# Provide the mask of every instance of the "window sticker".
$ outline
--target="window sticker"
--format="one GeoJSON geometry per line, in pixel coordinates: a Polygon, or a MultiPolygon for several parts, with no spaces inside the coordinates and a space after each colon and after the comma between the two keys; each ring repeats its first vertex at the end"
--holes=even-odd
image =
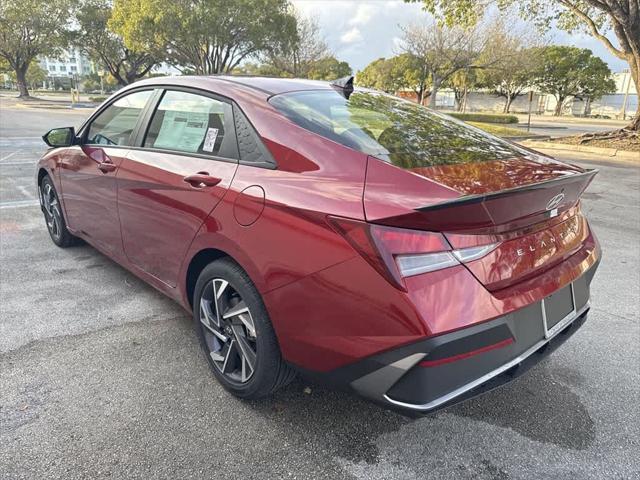
{"type": "Polygon", "coordinates": [[[161,128],[155,141],[153,147],[190,152],[197,152],[204,137],[208,124],[209,117],[208,113],[202,112],[191,112],[165,111],[161,128]]]}
{"type": "Polygon", "coordinates": [[[202,150],[206,152],[213,152],[219,129],[215,128],[208,128],[204,141],[204,144],[202,150]]]}

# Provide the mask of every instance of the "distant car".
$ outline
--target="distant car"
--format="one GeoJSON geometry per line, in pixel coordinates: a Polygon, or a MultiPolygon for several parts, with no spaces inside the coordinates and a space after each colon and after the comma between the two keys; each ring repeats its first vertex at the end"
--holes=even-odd
{"type": "Polygon", "coordinates": [[[137,82],[111,96],[76,133],[73,128],[55,129],[43,136],[50,148],[37,165],[37,182],[44,216],[54,244],[67,248],[81,238],[192,312],[204,351],[217,380],[230,392],[245,399],[267,395],[291,381],[296,371],[347,389],[385,406],[411,414],[426,413],[507,382],[536,363],[583,325],[589,306],[589,286],[600,259],[600,247],[581,210],[579,198],[596,173],[530,151],[414,103],[374,91],[353,87],[351,79],[333,83],[288,79],[218,76],[157,78],[137,82]]]}

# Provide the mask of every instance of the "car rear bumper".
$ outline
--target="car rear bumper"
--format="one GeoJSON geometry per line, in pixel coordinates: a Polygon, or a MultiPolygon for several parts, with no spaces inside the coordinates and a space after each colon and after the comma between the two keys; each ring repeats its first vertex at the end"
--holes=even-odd
{"type": "Polygon", "coordinates": [[[410,415],[423,415],[493,389],[520,376],[556,349],[584,324],[589,308],[589,285],[597,267],[597,262],[588,271],[565,288],[573,304],[570,312],[554,311],[559,303],[552,296],[490,321],[478,324],[449,333],[429,338],[368,357],[356,363],[314,376],[335,386],[346,388],[388,408],[410,415]],[[546,324],[559,319],[555,325],[546,324]],[[557,319],[544,318],[556,315],[557,319]]]}

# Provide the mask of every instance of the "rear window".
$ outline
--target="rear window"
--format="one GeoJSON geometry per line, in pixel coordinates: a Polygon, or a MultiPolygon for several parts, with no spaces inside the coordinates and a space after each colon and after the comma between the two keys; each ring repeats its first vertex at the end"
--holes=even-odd
{"type": "Polygon", "coordinates": [[[333,89],[287,93],[274,96],[269,100],[271,104],[297,125],[346,146],[387,161],[403,168],[411,169],[432,166],[505,159],[526,155],[525,151],[478,129],[409,101],[381,93],[357,90],[347,99],[333,89]]]}

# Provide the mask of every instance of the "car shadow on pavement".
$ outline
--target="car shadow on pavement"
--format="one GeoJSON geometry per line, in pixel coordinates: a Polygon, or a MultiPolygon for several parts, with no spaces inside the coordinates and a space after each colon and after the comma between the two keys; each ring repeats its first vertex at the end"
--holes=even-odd
{"type": "Polygon", "coordinates": [[[376,445],[376,439],[383,434],[395,431],[413,420],[396,413],[388,411],[348,393],[340,391],[334,391],[297,377],[291,384],[270,397],[250,402],[249,405],[257,412],[275,422],[286,424],[292,435],[300,436],[311,446],[335,457],[341,457],[353,462],[377,463],[378,449],[376,445]]]}
{"type": "Polygon", "coordinates": [[[451,407],[447,411],[455,415],[489,423],[499,427],[511,429],[532,440],[575,450],[585,450],[594,443],[596,435],[595,423],[578,395],[572,391],[570,384],[580,380],[573,371],[554,365],[552,369],[550,360],[545,360],[525,376],[502,388],[451,407]]]}
{"type": "Polygon", "coordinates": [[[551,371],[545,362],[526,376],[502,388],[426,416],[424,419],[412,419],[386,410],[347,393],[328,390],[324,387],[299,379],[271,397],[248,403],[253,410],[272,421],[286,425],[290,434],[304,438],[312,447],[356,463],[364,461],[372,465],[378,461],[378,449],[375,441],[379,436],[399,430],[402,426],[414,422],[421,422],[427,436],[431,427],[430,421],[441,415],[450,414],[512,430],[534,441],[548,443],[575,450],[585,450],[594,443],[596,434],[594,422],[578,396],[564,383],[562,371],[555,368],[551,371]]]}

